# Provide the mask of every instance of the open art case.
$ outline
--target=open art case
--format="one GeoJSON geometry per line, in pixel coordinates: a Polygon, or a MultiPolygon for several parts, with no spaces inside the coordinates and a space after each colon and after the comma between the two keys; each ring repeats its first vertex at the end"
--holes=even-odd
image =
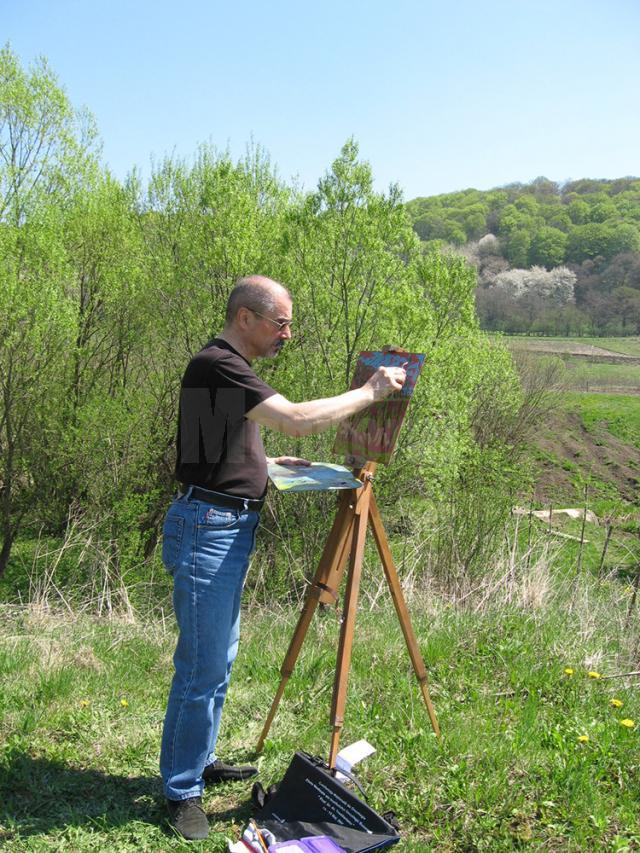
{"type": "Polygon", "coordinates": [[[255,815],[256,824],[270,831],[278,841],[284,841],[319,836],[328,837],[347,853],[361,853],[385,848],[399,842],[399,833],[388,820],[378,814],[336,778],[325,763],[304,752],[296,752],[276,792],[255,815]]]}

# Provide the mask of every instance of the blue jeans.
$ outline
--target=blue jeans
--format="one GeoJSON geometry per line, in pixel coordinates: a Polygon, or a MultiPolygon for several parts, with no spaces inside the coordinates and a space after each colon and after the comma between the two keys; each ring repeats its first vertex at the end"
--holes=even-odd
{"type": "Polygon", "coordinates": [[[179,636],[174,657],[175,672],[169,696],[162,738],[160,766],[166,798],[176,800],[201,795],[203,787],[202,773],[205,766],[215,760],[215,749],[223,706],[239,640],[241,592],[250,557],[253,552],[259,513],[244,509],[231,509],[191,499],[189,491],[171,504],[164,522],[162,555],[165,566],[174,579],[173,603],[179,629],[179,636]]]}

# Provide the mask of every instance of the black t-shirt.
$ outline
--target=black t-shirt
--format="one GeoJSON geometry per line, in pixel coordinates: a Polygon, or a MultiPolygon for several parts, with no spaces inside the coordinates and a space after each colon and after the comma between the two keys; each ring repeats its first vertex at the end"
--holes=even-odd
{"type": "Polygon", "coordinates": [[[246,359],[224,340],[217,338],[209,342],[190,362],[182,379],[177,444],[176,478],[179,482],[233,495],[250,498],[261,498],[266,490],[267,480],[266,459],[258,424],[244,417],[247,412],[277,392],[257,377],[246,359]]]}

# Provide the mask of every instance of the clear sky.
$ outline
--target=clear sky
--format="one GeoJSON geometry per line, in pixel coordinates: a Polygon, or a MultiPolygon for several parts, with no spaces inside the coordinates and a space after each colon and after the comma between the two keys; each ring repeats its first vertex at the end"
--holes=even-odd
{"type": "Polygon", "coordinates": [[[378,190],[398,181],[407,199],[472,187],[485,189],[542,175],[557,181],[583,177],[609,178],[640,174],[640,0],[367,0],[326,0],[322,2],[181,0],[0,0],[0,40],[8,41],[25,65],[44,54],[76,107],[86,105],[95,116],[103,142],[104,159],[120,179],[135,165],[148,175],[151,160],[172,152],[190,159],[200,142],[210,142],[239,159],[251,139],[267,150],[282,177],[312,189],[351,135],[358,141],[362,157],[371,162],[378,190]]]}

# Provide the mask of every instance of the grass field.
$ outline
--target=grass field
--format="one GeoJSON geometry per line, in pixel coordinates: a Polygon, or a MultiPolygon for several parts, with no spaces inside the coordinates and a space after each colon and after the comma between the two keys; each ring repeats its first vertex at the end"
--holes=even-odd
{"type": "Polygon", "coordinates": [[[640,337],[636,336],[631,337],[599,338],[589,338],[581,339],[577,338],[571,339],[577,343],[581,340],[594,346],[598,346],[620,354],[640,357],[640,337]]]}
{"type": "Polygon", "coordinates": [[[538,357],[560,357],[564,366],[564,375],[560,381],[566,391],[584,393],[606,393],[628,395],[640,395],[640,363],[611,363],[601,360],[611,355],[630,356],[635,359],[640,358],[640,338],[554,338],[519,336],[508,336],[502,339],[515,352],[527,352],[538,357]]]}
{"type": "Polygon", "coordinates": [[[601,350],[607,350],[611,353],[636,357],[640,357],[640,336],[622,337],[555,337],[520,335],[502,336],[502,338],[510,347],[524,349],[544,349],[561,353],[579,350],[590,347],[594,347],[601,350]]]}
{"type": "Polygon", "coordinates": [[[599,392],[635,395],[640,394],[640,365],[613,364],[607,363],[585,362],[585,360],[569,357],[565,360],[566,372],[563,384],[568,390],[589,393],[599,392]]]}
{"type": "Polygon", "coordinates": [[[557,399],[554,411],[540,423],[531,441],[532,454],[537,469],[535,495],[539,504],[582,505],[585,485],[589,487],[599,509],[604,511],[618,504],[636,512],[640,501],[640,363],[610,362],[604,360],[612,353],[640,359],[640,337],[618,338],[562,338],[523,336],[505,336],[502,340],[515,352],[531,354],[531,358],[524,356],[523,367],[529,373],[535,372],[537,364],[550,366],[546,359],[557,359],[554,376],[557,399]]]}
{"type": "Polygon", "coordinates": [[[594,346],[598,346],[616,353],[638,357],[640,357],[640,337],[636,336],[631,337],[593,338],[574,338],[569,340],[576,343],[583,342],[594,346]]]}
{"type": "Polygon", "coordinates": [[[579,412],[583,422],[588,430],[594,430],[599,426],[605,425],[609,432],[621,440],[640,448],[640,400],[632,396],[597,394],[577,394],[565,396],[564,401],[568,409],[572,409],[579,412]]]}
{"type": "Polygon", "coordinates": [[[601,515],[612,511],[621,516],[632,512],[637,516],[640,502],[640,396],[566,392],[560,396],[557,408],[533,436],[531,452],[535,463],[535,490],[538,502],[545,505],[583,506],[585,485],[589,491],[589,506],[601,515]]]}
{"type": "MultiPolygon", "coordinates": [[[[640,658],[640,603],[633,597],[640,556],[637,520],[618,521],[604,559],[605,527],[588,525],[582,547],[580,521],[534,522],[526,517],[512,523],[502,556],[460,602],[431,587],[427,578],[415,582],[409,605],[429,672],[433,700],[443,733],[441,743],[433,736],[395,616],[374,583],[365,586],[356,633],[343,745],[365,736],[378,750],[359,773],[375,809],[396,811],[403,832],[398,851],[451,851],[535,849],[632,851],[640,848],[640,678],[623,674],[637,671],[640,658]]],[[[213,832],[203,844],[184,844],[170,832],[156,766],[175,638],[172,617],[105,618],[118,596],[106,600],[100,576],[90,588],[81,586],[72,546],[56,564],[56,542],[20,541],[0,593],[15,603],[0,605],[0,849],[14,851],[103,851],[225,850],[227,838],[237,839],[251,814],[248,783],[206,790],[205,805],[213,832]]],[[[270,609],[253,605],[244,615],[244,633],[226,713],[220,752],[228,761],[256,760],[265,786],[281,778],[296,748],[327,757],[329,738],[329,712],[339,625],[333,610],[317,615],[261,756],[253,751],[279,679],[279,670],[298,612],[276,604],[270,609]]],[[[640,467],[640,395],[589,393],[576,382],[574,392],[564,391],[558,414],[541,426],[539,453],[553,506],[581,506],[584,484],[589,485],[589,506],[600,513],[637,514],[640,467]]],[[[635,382],[638,366],[590,363],[567,356],[568,375],[583,372],[587,387],[617,387],[622,377],[635,382]]],[[[148,599],[168,603],[169,581],[157,565],[148,579],[148,599]]],[[[631,355],[640,355],[640,339],[614,339],[631,355]]],[[[613,350],[615,341],[575,339],[613,350]]],[[[131,599],[144,612],[145,591],[131,599]]]]}
{"type": "MultiPolygon", "coordinates": [[[[609,677],[637,669],[640,621],[635,608],[628,619],[632,588],[611,566],[601,579],[576,574],[574,543],[540,539],[529,562],[506,559],[460,607],[451,607],[424,591],[411,598],[412,618],[421,643],[443,736],[441,744],[433,736],[394,613],[386,606],[360,607],[342,745],[365,736],[377,749],[360,774],[375,809],[395,809],[403,829],[399,850],[512,850],[527,845],[560,850],[631,850],[640,845],[640,774],[638,678],[609,677]],[[549,547],[559,549],[552,562],[549,547]]],[[[171,623],[60,617],[32,607],[3,607],[0,625],[0,846],[13,851],[225,849],[225,838],[237,838],[250,813],[248,783],[207,790],[205,805],[213,829],[209,841],[188,846],[169,834],[157,772],[157,756],[174,639],[171,623]]],[[[263,755],[252,754],[279,677],[279,668],[297,613],[276,608],[245,612],[243,640],[227,709],[220,753],[231,760],[257,760],[264,785],[279,780],[296,748],[327,757],[330,701],[339,623],[332,611],[317,616],[270,733],[263,755]]]]}

